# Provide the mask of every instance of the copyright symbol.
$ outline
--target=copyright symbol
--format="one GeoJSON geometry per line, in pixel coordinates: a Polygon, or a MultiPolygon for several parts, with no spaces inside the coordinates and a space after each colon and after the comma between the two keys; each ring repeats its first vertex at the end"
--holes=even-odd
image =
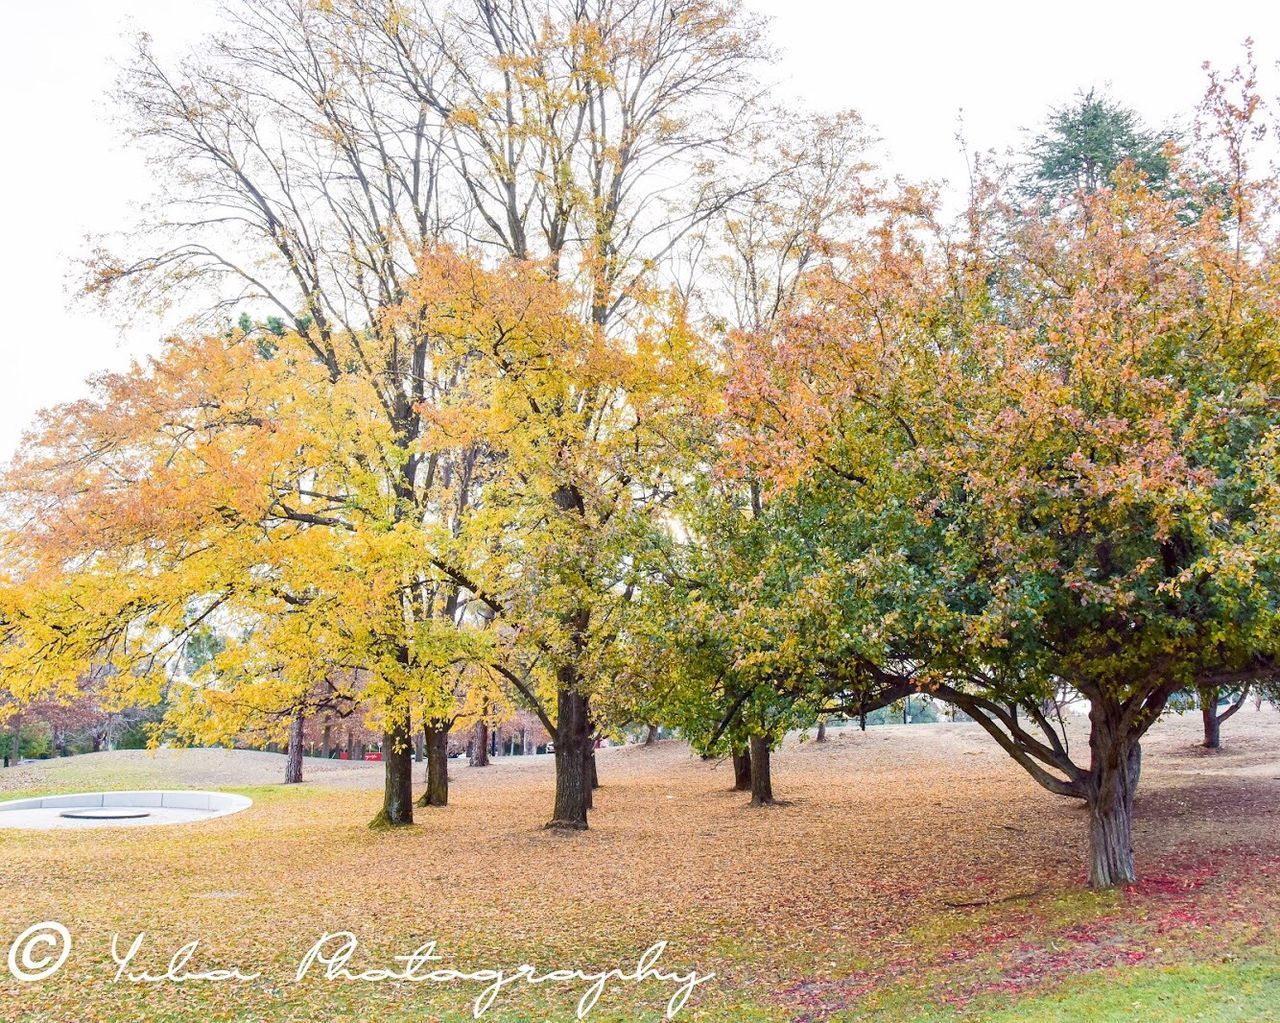
{"type": "Polygon", "coordinates": [[[29,983],[45,979],[58,971],[67,959],[71,949],[71,937],[65,926],[53,921],[46,921],[31,926],[16,938],[10,947],[8,955],[8,967],[11,974],[18,982],[29,983]]]}

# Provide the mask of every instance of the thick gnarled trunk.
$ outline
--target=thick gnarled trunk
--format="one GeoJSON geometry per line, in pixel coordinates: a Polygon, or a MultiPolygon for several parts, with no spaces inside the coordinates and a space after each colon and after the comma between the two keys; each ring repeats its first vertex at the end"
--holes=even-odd
{"type": "Polygon", "coordinates": [[[294,784],[301,783],[303,779],[303,741],[304,719],[303,711],[299,710],[293,717],[289,731],[285,777],[285,784],[294,784]]]}
{"type": "Polygon", "coordinates": [[[767,737],[751,735],[750,742],[751,796],[751,806],[771,805],[774,801],[771,783],[770,745],[767,737]]]}
{"type": "Polygon", "coordinates": [[[1097,890],[1134,883],[1136,877],[1133,854],[1132,833],[1134,795],[1140,775],[1141,753],[1137,738],[1120,732],[1109,715],[1095,706],[1091,713],[1091,770],[1085,787],[1089,818],[1089,885],[1097,890]]]}
{"type": "Polygon", "coordinates": [[[371,824],[372,827],[398,827],[413,824],[412,769],[412,738],[409,717],[405,714],[394,721],[383,737],[384,793],[383,808],[371,824]]]}
{"type": "Polygon", "coordinates": [[[439,807],[446,806],[448,802],[448,742],[449,730],[447,724],[428,721],[424,726],[424,741],[427,766],[426,779],[426,788],[417,805],[425,807],[439,807]]]}
{"type": "Polygon", "coordinates": [[[587,813],[591,805],[591,779],[589,770],[590,736],[588,699],[586,695],[562,684],[557,697],[557,716],[555,736],[555,754],[556,782],[553,819],[548,823],[547,827],[571,830],[585,830],[587,826],[587,813]]]}

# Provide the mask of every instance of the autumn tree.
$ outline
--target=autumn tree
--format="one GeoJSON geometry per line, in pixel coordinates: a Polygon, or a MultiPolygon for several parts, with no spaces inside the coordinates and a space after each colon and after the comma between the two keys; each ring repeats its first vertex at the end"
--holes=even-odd
{"type": "Polygon", "coordinates": [[[751,435],[739,455],[780,487],[843,486],[846,521],[861,534],[863,551],[845,570],[868,611],[856,656],[871,668],[913,682],[968,712],[1040,785],[1085,802],[1089,810],[1089,880],[1100,888],[1133,880],[1131,824],[1142,737],[1177,691],[1268,676],[1274,671],[1276,539],[1273,501],[1275,356],[1273,182],[1248,173],[1246,146],[1259,105],[1215,82],[1207,121],[1221,158],[1174,165],[1182,193],[1195,193],[1203,215],[1189,219],[1183,199],[1158,192],[1132,167],[1050,215],[1022,211],[983,184],[957,230],[946,228],[927,195],[911,190],[877,199],[875,221],[812,281],[808,307],[780,329],[743,343],[732,398],[751,435]],[[1089,701],[1090,749],[1083,763],[1044,707],[1064,683],[1089,701]]]}
{"type": "Polygon", "coordinates": [[[865,663],[863,642],[869,612],[850,576],[850,561],[863,553],[840,515],[841,490],[816,484],[777,494],[764,504],[759,487],[730,481],[702,492],[686,506],[682,520],[685,536],[663,573],[665,588],[655,596],[667,613],[654,618],[655,642],[665,645],[665,666],[672,679],[668,713],[700,750],[733,756],[736,788],[750,788],[753,806],[773,803],[771,754],[789,731],[810,727],[829,714],[866,714],[901,699],[910,691],[910,685],[865,663]]]}
{"type": "MultiPolygon", "coordinates": [[[[822,499],[811,493],[781,501],[776,509],[751,464],[726,465],[724,452],[742,438],[735,423],[716,407],[700,434],[695,475],[686,482],[666,560],[653,565],[657,614],[653,644],[672,647],[665,658],[671,691],[667,716],[707,751],[728,752],[735,766],[735,788],[752,788],[754,805],[773,802],[769,754],[789,729],[807,726],[855,697],[879,706],[879,696],[842,669],[843,655],[826,624],[832,613],[809,589],[816,556],[827,540],[805,529],[822,530],[822,499]]],[[[868,159],[871,143],[860,117],[848,111],[835,116],[796,116],[752,155],[751,179],[764,183],[729,203],[706,243],[705,316],[721,339],[721,359],[733,364],[732,338],[767,333],[796,312],[797,294],[808,274],[827,260],[830,240],[847,232],[863,212],[873,169],[868,159]]]]}
{"type": "MultiPolygon", "coordinates": [[[[213,713],[192,730],[237,728],[247,709],[292,723],[313,701],[314,687],[334,671],[364,671],[362,700],[383,727],[389,781],[384,812],[393,824],[411,819],[410,719],[414,709],[439,699],[441,668],[454,662],[465,637],[429,609],[440,579],[430,572],[429,554],[453,536],[449,526],[426,514],[429,483],[410,493],[394,484],[404,478],[404,463],[391,453],[403,450],[376,384],[353,375],[338,390],[325,364],[310,357],[314,336],[254,329],[172,342],[162,356],[127,373],[100,378],[97,397],[50,414],[8,477],[22,534],[13,534],[18,560],[7,657],[12,657],[22,697],[70,695],[79,672],[99,660],[112,666],[111,683],[137,700],[154,702],[167,693],[185,643],[205,622],[226,615],[232,641],[179,690],[174,709],[191,725],[196,706],[213,713]]],[[[331,343],[351,346],[347,358],[379,358],[372,339],[330,335],[331,343]]]]}
{"type": "MultiPolygon", "coordinates": [[[[131,137],[153,157],[161,188],[146,224],[118,244],[103,244],[90,259],[87,288],[98,295],[222,310],[251,306],[276,338],[288,335],[328,378],[328,386],[372,389],[398,455],[368,462],[397,500],[392,520],[407,526],[449,520],[438,495],[465,507],[478,452],[461,448],[418,457],[427,409],[461,381],[434,373],[430,341],[402,319],[390,331],[385,314],[407,294],[421,252],[442,242],[540,263],[540,273],[573,280],[579,318],[598,327],[616,326],[677,248],[739,191],[731,173],[709,167],[754,129],[752,67],[761,55],[759,23],[732,0],[558,3],[534,12],[519,4],[481,0],[438,5],[377,0],[229,2],[222,7],[226,28],[176,66],[158,60],[145,37],[121,81],[120,98],[131,137]]],[[[480,602],[458,595],[467,569],[454,563],[446,572],[424,552],[420,587],[404,589],[404,617],[470,627],[480,602]]],[[[387,756],[389,820],[406,823],[407,758],[387,756]]],[[[408,710],[388,719],[387,750],[408,749],[408,710]]],[[[350,521],[285,504],[303,516],[298,525],[345,529],[350,521]]],[[[561,511],[575,515],[588,499],[569,482],[560,492],[561,511]]],[[[567,697],[566,717],[582,711],[578,697],[567,697]]],[[[400,666],[408,668],[410,645],[400,643],[400,666]]]]}
{"type": "Polygon", "coordinates": [[[481,633],[495,644],[492,666],[554,737],[557,784],[552,826],[585,828],[592,787],[592,700],[607,701],[636,580],[635,558],[654,540],[684,457],[683,430],[698,417],[709,390],[699,339],[659,293],[637,306],[625,332],[614,335],[578,316],[576,292],[533,268],[512,263],[491,271],[450,253],[425,260],[395,318],[433,336],[453,354],[461,384],[449,407],[424,408],[423,451],[462,444],[484,451],[494,465],[451,564],[466,564],[465,573],[446,568],[487,622],[481,633]]]}

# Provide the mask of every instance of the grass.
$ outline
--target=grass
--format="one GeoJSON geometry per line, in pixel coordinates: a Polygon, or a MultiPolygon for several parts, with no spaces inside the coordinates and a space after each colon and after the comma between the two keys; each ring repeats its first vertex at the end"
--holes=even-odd
{"type": "Polygon", "coordinates": [[[861,1021],[912,1019],[918,1023],[1032,1023],[1133,1023],[1263,1023],[1280,1020],[1280,960],[1267,956],[1243,961],[1103,971],[1086,977],[1066,979],[1056,984],[1052,992],[1016,998],[984,998],[961,1009],[928,1007],[910,1003],[887,1004],[876,1012],[838,1017],[851,1023],[861,1021]]]}
{"type": "MultiPolygon", "coordinates": [[[[12,794],[95,788],[218,787],[249,794],[256,803],[244,813],[188,827],[46,834],[0,830],[0,1019],[32,1023],[241,1023],[351,1020],[424,1023],[468,1020],[479,984],[291,980],[304,951],[325,932],[349,930],[360,938],[352,970],[396,966],[394,958],[434,939],[447,967],[623,969],[658,939],[669,942],[663,966],[717,974],[692,996],[679,1018],[707,1023],[1126,1020],[1267,1020],[1276,1018],[1280,859],[1277,715],[1250,715],[1219,758],[1190,756],[1187,723],[1160,724],[1148,744],[1137,836],[1142,883],[1125,892],[1094,894],[1082,889],[1083,831],[1079,810],[1038,790],[969,726],[886,728],[790,748],[777,758],[775,784],[789,805],[754,811],[730,789],[727,768],[702,762],[674,743],[601,752],[602,781],[590,831],[572,836],[543,831],[552,784],[550,758],[513,758],[479,771],[455,764],[450,807],[420,811],[413,829],[369,831],[382,780],[377,768],[359,764],[289,788],[278,784],[280,758],[212,750],[79,758],[0,774],[12,794]],[[192,970],[239,966],[263,975],[246,983],[114,984],[110,938],[127,943],[142,930],[148,934],[137,965],[161,973],[175,949],[198,939],[192,970]],[[40,920],[60,920],[75,936],[72,956],[59,976],[28,986],[9,981],[3,960],[13,936],[40,920]]],[[[506,989],[484,1019],[510,1023],[571,1020],[584,983],[506,989]]],[[[605,1023],[659,1020],[673,983],[611,984],[588,1018],[605,1023]]]]}

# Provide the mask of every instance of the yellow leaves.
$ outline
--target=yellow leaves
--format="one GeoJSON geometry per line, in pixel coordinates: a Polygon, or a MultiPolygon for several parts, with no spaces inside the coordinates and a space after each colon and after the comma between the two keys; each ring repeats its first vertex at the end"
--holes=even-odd
{"type": "Polygon", "coordinates": [[[477,112],[470,107],[460,106],[451,111],[449,118],[449,123],[456,126],[469,128],[478,131],[480,127],[480,118],[477,112]]]}

